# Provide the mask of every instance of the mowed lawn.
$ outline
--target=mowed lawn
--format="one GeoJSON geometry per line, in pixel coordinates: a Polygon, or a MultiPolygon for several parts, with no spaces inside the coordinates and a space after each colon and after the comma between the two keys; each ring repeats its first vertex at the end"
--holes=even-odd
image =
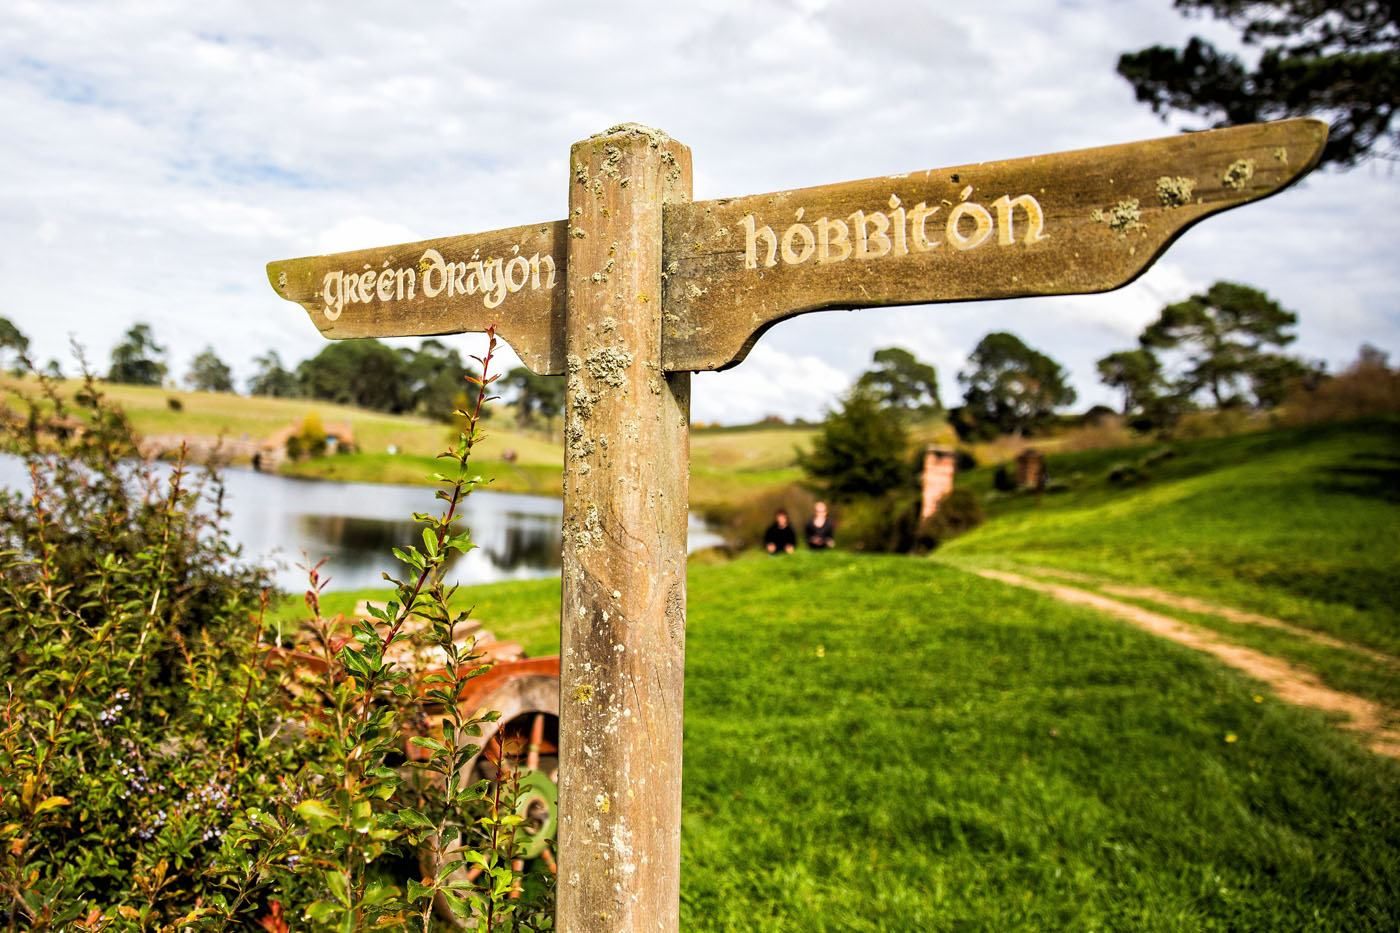
{"type": "MultiPolygon", "coordinates": [[[[757,557],[691,568],[684,780],[683,928],[690,930],[1144,929],[1393,930],[1400,926],[1400,764],[1372,754],[1316,714],[1283,705],[1257,685],[1209,659],[1106,618],[934,562],[909,558],[803,553],[791,558],[757,557]]],[[[556,649],[557,579],[472,588],[461,593],[498,637],[517,637],[538,651],[556,649]]]]}

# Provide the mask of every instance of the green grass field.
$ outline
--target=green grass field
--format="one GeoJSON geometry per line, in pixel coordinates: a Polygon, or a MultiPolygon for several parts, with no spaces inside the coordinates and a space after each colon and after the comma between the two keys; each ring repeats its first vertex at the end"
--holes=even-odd
{"type": "MultiPolygon", "coordinates": [[[[803,553],[789,559],[754,558],[691,568],[687,658],[683,894],[683,927],[694,930],[1185,929],[1393,929],[1400,920],[1400,763],[1371,754],[1316,714],[1263,697],[1260,686],[1206,658],[1097,615],[933,562],[909,558],[803,553]]],[[[533,654],[557,651],[558,580],[474,587],[461,593],[496,636],[521,640],[533,654]]],[[[358,593],[329,598],[331,611],[350,608],[358,593]]]]}
{"type": "MultiPolygon", "coordinates": [[[[350,423],[360,449],[356,453],[325,456],[284,464],[281,471],[289,475],[345,481],[426,484],[441,466],[434,457],[446,447],[451,429],[445,424],[411,416],[394,415],[303,399],[277,399],[102,383],[102,390],[126,411],[140,434],[261,439],[316,412],[324,423],[350,423]],[[171,409],[169,399],[177,399],[182,410],[171,409]]],[[[802,476],[795,464],[795,451],[810,444],[815,428],[764,426],[738,429],[698,429],[692,433],[692,503],[699,510],[795,482],[802,476]]],[[[491,477],[496,490],[559,496],[562,490],[563,447],[556,432],[523,430],[515,424],[513,408],[495,405],[475,464],[479,473],[491,477]],[[508,450],[515,458],[509,463],[505,458],[508,450]]],[[[0,400],[17,380],[0,375],[0,400]]],[[[70,393],[79,383],[69,380],[64,386],[70,393]]]]}
{"type": "MultiPolygon", "coordinates": [[[[1326,425],[1122,450],[1100,450],[1049,458],[1051,480],[1067,484],[1067,491],[1040,495],[1018,494],[989,500],[989,524],[937,551],[940,559],[1041,566],[1086,573],[1117,582],[1149,584],[1254,610],[1400,656],[1400,445],[1400,420],[1378,420],[1346,425],[1326,425]],[[1146,474],[1141,484],[1121,487],[1106,478],[1119,465],[1136,466],[1146,474]]],[[[979,470],[966,477],[966,484],[986,494],[991,490],[991,470],[979,470]]]]}

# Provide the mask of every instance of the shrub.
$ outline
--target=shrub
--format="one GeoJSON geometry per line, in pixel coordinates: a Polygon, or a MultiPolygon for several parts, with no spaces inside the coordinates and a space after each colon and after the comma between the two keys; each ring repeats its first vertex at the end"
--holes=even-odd
{"type": "Polygon", "coordinates": [[[984,515],[979,497],[971,489],[959,488],[954,490],[940,502],[937,512],[919,525],[915,547],[920,550],[931,550],[943,542],[973,529],[984,522],[984,515]]]}
{"type": "Polygon", "coordinates": [[[312,411],[305,416],[296,435],[300,441],[301,449],[307,456],[318,457],[324,455],[327,447],[327,435],[321,418],[318,413],[312,411]]]}
{"type": "Polygon", "coordinates": [[[1149,475],[1145,467],[1139,463],[1120,462],[1113,465],[1107,475],[1107,481],[1112,485],[1123,487],[1137,485],[1147,482],[1149,475]]]}
{"type": "Polygon", "coordinates": [[[888,553],[906,553],[914,548],[918,523],[919,500],[908,491],[898,490],[880,497],[863,497],[842,503],[838,509],[833,509],[838,541],[843,547],[858,551],[888,553]]]}
{"type": "Polygon", "coordinates": [[[0,493],[0,669],[7,686],[0,723],[0,910],[11,929],[161,929],[430,927],[435,900],[484,930],[549,928],[549,887],[528,884],[517,901],[515,781],[466,783],[463,765],[473,756],[481,718],[467,719],[454,702],[466,680],[485,672],[453,635],[469,613],[453,610],[441,575],[449,553],[473,549],[470,534],[453,526],[459,505],[476,485],[467,468],[489,382],[481,380],[469,432],[449,451],[443,515],[420,515],[422,543],[394,551],[407,570],[392,600],[354,624],[347,642],[320,612],[320,566],[309,569],[308,634],[320,653],[314,667],[274,664],[280,636],[263,645],[262,618],[269,599],[265,574],[242,563],[227,540],[218,474],[141,463],[128,422],[87,379],[85,431],[55,430],[73,421],[52,383],[43,381],[47,398],[4,441],[29,466],[31,493],[0,493]],[[426,645],[446,655],[447,671],[418,681],[386,658],[408,635],[413,617],[426,645]],[[445,713],[441,734],[416,735],[427,761],[405,765],[405,741],[423,719],[419,691],[445,713]],[[437,871],[419,872],[412,857],[427,848],[437,871]],[[485,870],[476,881],[459,880],[468,859],[485,870]]]}
{"type": "Polygon", "coordinates": [[[175,923],[220,887],[203,869],[215,858],[240,802],[261,796],[270,774],[294,772],[300,753],[295,743],[259,740],[279,732],[275,708],[277,683],[260,669],[257,641],[267,582],[261,572],[240,563],[223,530],[222,491],[217,475],[141,463],[126,419],[108,406],[90,379],[81,397],[88,408],[84,431],[56,431],[72,414],[53,387],[22,430],[5,435],[5,448],[23,458],[32,482],[28,495],[0,491],[0,670],[8,689],[0,730],[0,830],[2,913],[11,923],[35,929],[66,929],[91,910],[152,926],[175,923]]]}
{"type": "Polygon", "coordinates": [[[1363,345],[1356,361],[1335,377],[1321,380],[1314,384],[1298,383],[1286,398],[1283,421],[1289,424],[1303,424],[1330,421],[1352,420],[1372,416],[1400,413],[1400,369],[1391,368],[1385,355],[1373,347],[1363,345]]]}

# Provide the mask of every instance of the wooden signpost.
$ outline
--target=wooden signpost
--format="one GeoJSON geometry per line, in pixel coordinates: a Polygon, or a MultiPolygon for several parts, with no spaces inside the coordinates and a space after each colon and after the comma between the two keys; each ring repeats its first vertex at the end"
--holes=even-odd
{"type": "Polygon", "coordinates": [[[558,928],[564,931],[674,931],[678,923],[690,372],[736,366],[769,325],[812,310],[1099,292],[1123,286],[1141,274],[1183,230],[1206,216],[1277,193],[1315,166],[1328,131],[1321,121],[1297,119],[1058,154],[932,170],[770,194],[692,202],[689,148],[650,128],[623,124],[571,147],[568,219],[482,233],[268,264],[268,277],[277,294],[302,305],[326,338],[432,335],[497,329],[532,371],[567,377],[562,575],[558,928]]]}

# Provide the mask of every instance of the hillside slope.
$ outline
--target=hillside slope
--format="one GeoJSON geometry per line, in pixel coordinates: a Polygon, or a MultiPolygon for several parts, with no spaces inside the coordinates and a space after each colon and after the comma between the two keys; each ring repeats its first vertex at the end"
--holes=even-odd
{"type": "Polygon", "coordinates": [[[1063,455],[1048,459],[1053,492],[1003,495],[991,492],[991,470],[978,470],[959,481],[985,494],[990,519],[985,526],[938,549],[939,559],[992,565],[1006,563],[1075,572],[1118,583],[1147,584],[1263,613],[1400,656],[1400,420],[1376,420],[1361,423],[1316,426],[1209,440],[1063,455]]]}

